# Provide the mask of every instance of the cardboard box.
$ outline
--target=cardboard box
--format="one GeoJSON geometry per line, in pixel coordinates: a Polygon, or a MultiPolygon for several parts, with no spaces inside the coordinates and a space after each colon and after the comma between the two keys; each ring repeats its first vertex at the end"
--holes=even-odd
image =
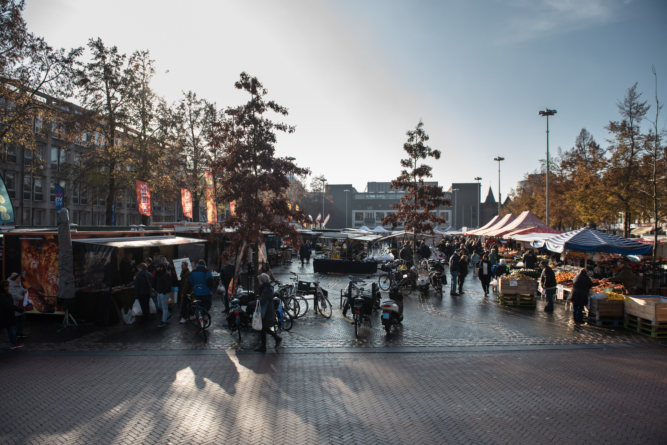
{"type": "Polygon", "coordinates": [[[509,278],[504,278],[499,280],[499,284],[498,293],[501,295],[536,295],[537,291],[538,283],[537,281],[522,281],[516,280],[509,278]]]}

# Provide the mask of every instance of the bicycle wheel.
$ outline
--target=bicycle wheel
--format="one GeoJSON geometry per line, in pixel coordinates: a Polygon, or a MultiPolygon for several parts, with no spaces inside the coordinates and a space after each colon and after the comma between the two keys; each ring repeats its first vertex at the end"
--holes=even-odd
{"type": "Polygon", "coordinates": [[[388,291],[390,289],[391,281],[390,276],[386,273],[384,273],[379,276],[378,282],[380,289],[384,291],[388,291]]]}
{"type": "Polygon", "coordinates": [[[412,290],[412,282],[409,278],[408,280],[404,280],[399,287],[399,290],[403,296],[407,296],[411,294],[412,290]]]}
{"type": "Polygon", "coordinates": [[[307,300],[301,295],[294,297],[298,302],[299,308],[299,312],[297,317],[295,318],[300,318],[306,315],[309,309],[309,305],[307,300]]]}
{"type": "Polygon", "coordinates": [[[318,307],[319,313],[327,319],[331,317],[332,313],[332,307],[327,297],[324,297],[323,295],[318,298],[318,307]]]}
{"type": "Polygon", "coordinates": [[[211,318],[209,312],[202,308],[199,308],[199,325],[200,329],[204,330],[209,328],[211,324],[211,318]]]}
{"type": "Polygon", "coordinates": [[[355,337],[358,337],[360,324],[360,314],[356,314],[355,312],[354,321],[355,337]]]}
{"type": "Polygon", "coordinates": [[[291,330],[293,326],[293,319],[289,312],[284,312],[284,318],[282,326],[282,330],[287,331],[291,330]]]}
{"type": "Polygon", "coordinates": [[[294,298],[290,297],[285,297],[283,305],[285,312],[289,313],[292,318],[298,318],[300,313],[300,305],[298,301],[294,298]]]}
{"type": "Polygon", "coordinates": [[[190,323],[194,326],[197,327],[199,322],[196,310],[198,308],[194,305],[190,305],[190,306],[187,312],[187,318],[190,323]]]}

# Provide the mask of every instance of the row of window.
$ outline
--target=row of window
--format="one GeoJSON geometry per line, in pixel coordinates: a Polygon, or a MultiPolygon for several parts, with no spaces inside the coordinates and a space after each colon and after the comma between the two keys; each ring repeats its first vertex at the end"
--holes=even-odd
{"type": "MultiPolygon", "coordinates": [[[[42,226],[48,225],[53,226],[57,225],[57,218],[55,210],[48,210],[48,213],[43,209],[32,209],[32,223],[31,220],[30,208],[23,208],[21,224],[25,225],[42,226]]],[[[84,226],[91,225],[104,226],[106,221],[106,216],[104,212],[93,212],[91,217],[91,212],[74,211],[71,215],[71,223],[84,226]]],[[[141,215],[137,214],[116,214],[116,226],[133,225],[139,225],[141,222],[141,215]]],[[[156,215],[151,218],[152,222],[156,223],[163,222],[175,222],[174,216],[162,216],[156,215]]]]}
{"type": "MultiPolygon", "coordinates": [[[[369,220],[374,220],[378,221],[384,219],[385,215],[396,212],[389,212],[354,212],[354,221],[359,222],[369,220]]],[[[440,211],[438,215],[446,220],[444,221],[449,221],[449,216],[451,212],[449,211],[440,211]]],[[[432,212],[437,215],[436,211],[432,212]]]]}

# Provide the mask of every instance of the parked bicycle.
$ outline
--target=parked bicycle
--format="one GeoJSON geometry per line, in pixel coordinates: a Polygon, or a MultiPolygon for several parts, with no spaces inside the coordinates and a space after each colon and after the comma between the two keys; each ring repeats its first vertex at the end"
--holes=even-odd
{"type": "Polygon", "coordinates": [[[193,293],[186,296],[190,300],[187,317],[193,325],[197,327],[196,335],[200,332],[204,334],[204,339],[207,343],[207,335],[206,330],[211,324],[211,317],[207,310],[200,306],[200,300],[197,300],[193,293]]]}

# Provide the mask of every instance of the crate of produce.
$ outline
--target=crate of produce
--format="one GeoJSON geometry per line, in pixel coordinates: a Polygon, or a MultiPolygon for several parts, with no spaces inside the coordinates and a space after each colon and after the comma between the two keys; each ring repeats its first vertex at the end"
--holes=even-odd
{"type": "Polygon", "coordinates": [[[590,299],[590,305],[589,316],[597,320],[606,319],[614,319],[623,320],[624,314],[625,300],[590,299]]]}
{"type": "Polygon", "coordinates": [[[537,293],[538,282],[530,280],[517,280],[511,277],[499,279],[498,295],[528,295],[535,296],[537,293]]]}
{"type": "Polygon", "coordinates": [[[625,302],[625,316],[634,316],[648,321],[652,326],[659,326],[667,328],[667,298],[658,296],[631,297],[627,296],[625,302]]]}

